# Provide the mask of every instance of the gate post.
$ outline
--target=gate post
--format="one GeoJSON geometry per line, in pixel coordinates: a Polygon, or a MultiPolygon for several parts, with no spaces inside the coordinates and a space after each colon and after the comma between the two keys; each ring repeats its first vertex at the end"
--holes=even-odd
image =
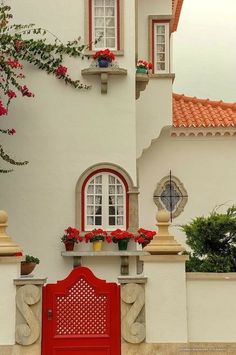
{"type": "Polygon", "coordinates": [[[188,341],[187,326],[187,314],[186,291],[185,261],[188,260],[188,256],[177,254],[185,249],[169,234],[168,228],[170,224],[169,219],[169,213],[164,210],[157,212],[157,225],[159,228],[158,234],[144,250],[150,252],[151,256],[144,256],[140,259],[144,262],[144,272],[148,279],[146,287],[146,342],[154,344],[159,343],[165,344],[172,343],[185,343],[188,341]]]}
{"type": "Polygon", "coordinates": [[[13,280],[20,276],[20,262],[23,260],[21,248],[6,234],[6,230],[8,217],[6,211],[0,211],[0,273],[1,277],[0,284],[0,353],[3,354],[12,348],[15,343],[15,319],[16,315],[15,308],[15,301],[16,289],[13,280]]]}

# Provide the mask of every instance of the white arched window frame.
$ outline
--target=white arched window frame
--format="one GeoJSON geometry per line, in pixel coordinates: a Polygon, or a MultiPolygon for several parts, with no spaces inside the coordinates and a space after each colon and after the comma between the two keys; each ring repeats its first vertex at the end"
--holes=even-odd
{"type": "Polygon", "coordinates": [[[126,195],[126,188],[122,180],[116,174],[109,172],[98,172],[90,177],[86,183],[84,190],[84,204],[83,208],[84,224],[84,229],[87,231],[92,230],[95,228],[102,228],[111,231],[117,228],[126,229],[126,210],[127,206],[126,195]]]}

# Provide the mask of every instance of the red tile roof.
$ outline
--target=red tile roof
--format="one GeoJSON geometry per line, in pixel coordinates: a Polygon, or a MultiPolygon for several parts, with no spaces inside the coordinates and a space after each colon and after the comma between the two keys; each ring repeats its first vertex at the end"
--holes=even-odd
{"type": "Polygon", "coordinates": [[[191,127],[229,127],[231,126],[236,127],[236,103],[226,103],[222,101],[212,101],[208,99],[199,99],[195,97],[190,97],[183,95],[173,94],[173,126],[177,128],[182,127],[190,128],[191,127]]]}
{"type": "Polygon", "coordinates": [[[172,0],[172,11],[174,19],[173,18],[172,27],[172,32],[176,31],[177,29],[180,16],[183,3],[184,0],[172,0]]]}

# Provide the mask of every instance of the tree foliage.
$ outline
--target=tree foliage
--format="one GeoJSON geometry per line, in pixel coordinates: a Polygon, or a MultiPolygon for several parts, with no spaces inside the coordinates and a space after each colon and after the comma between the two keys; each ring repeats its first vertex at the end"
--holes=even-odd
{"type": "Polygon", "coordinates": [[[187,262],[186,271],[205,272],[236,272],[236,206],[233,206],[228,209],[226,213],[218,213],[214,211],[207,217],[198,217],[193,219],[191,223],[181,226],[183,231],[186,233],[186,244],[191,247],[192,251],[186,254],[190,255],[190,260],[187,262]]]}

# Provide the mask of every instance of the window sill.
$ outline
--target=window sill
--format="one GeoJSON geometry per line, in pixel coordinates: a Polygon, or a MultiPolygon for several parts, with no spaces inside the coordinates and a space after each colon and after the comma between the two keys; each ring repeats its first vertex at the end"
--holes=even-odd
{"type": "Polygon", "coordinates": [[[173,73],[152,73],[150,74],[149,75],[150,79],[172,79],[172,83],[173,82],[175,78],[175,74],[173,73]]]}
{"type": "Polygon", "coordinates": [[[103,94],[107,94],[108,88],[108,81],[109,75],[119,75],[126,76],[127,74],[127,70],[122,68],[114,68],[110,67],[112,68],[87,68],[82,70],[81,72],[83,76],[86,75],[100,75],[101,83],[101,93],[103,94]]]}
{"type": "Polygon", "coordinates": [[[83,266],[82,265],[82,257],[120,257],[121,259],[121,275],[129,275],[129,257],[135,257],[138,259],[142,256],[146,256],[151,255],[147,252],[141,251],[101,251],[97,252],[89,251],[62,251],[61,254],[64,257],[73,257],[73,267],[83,266]]]}

